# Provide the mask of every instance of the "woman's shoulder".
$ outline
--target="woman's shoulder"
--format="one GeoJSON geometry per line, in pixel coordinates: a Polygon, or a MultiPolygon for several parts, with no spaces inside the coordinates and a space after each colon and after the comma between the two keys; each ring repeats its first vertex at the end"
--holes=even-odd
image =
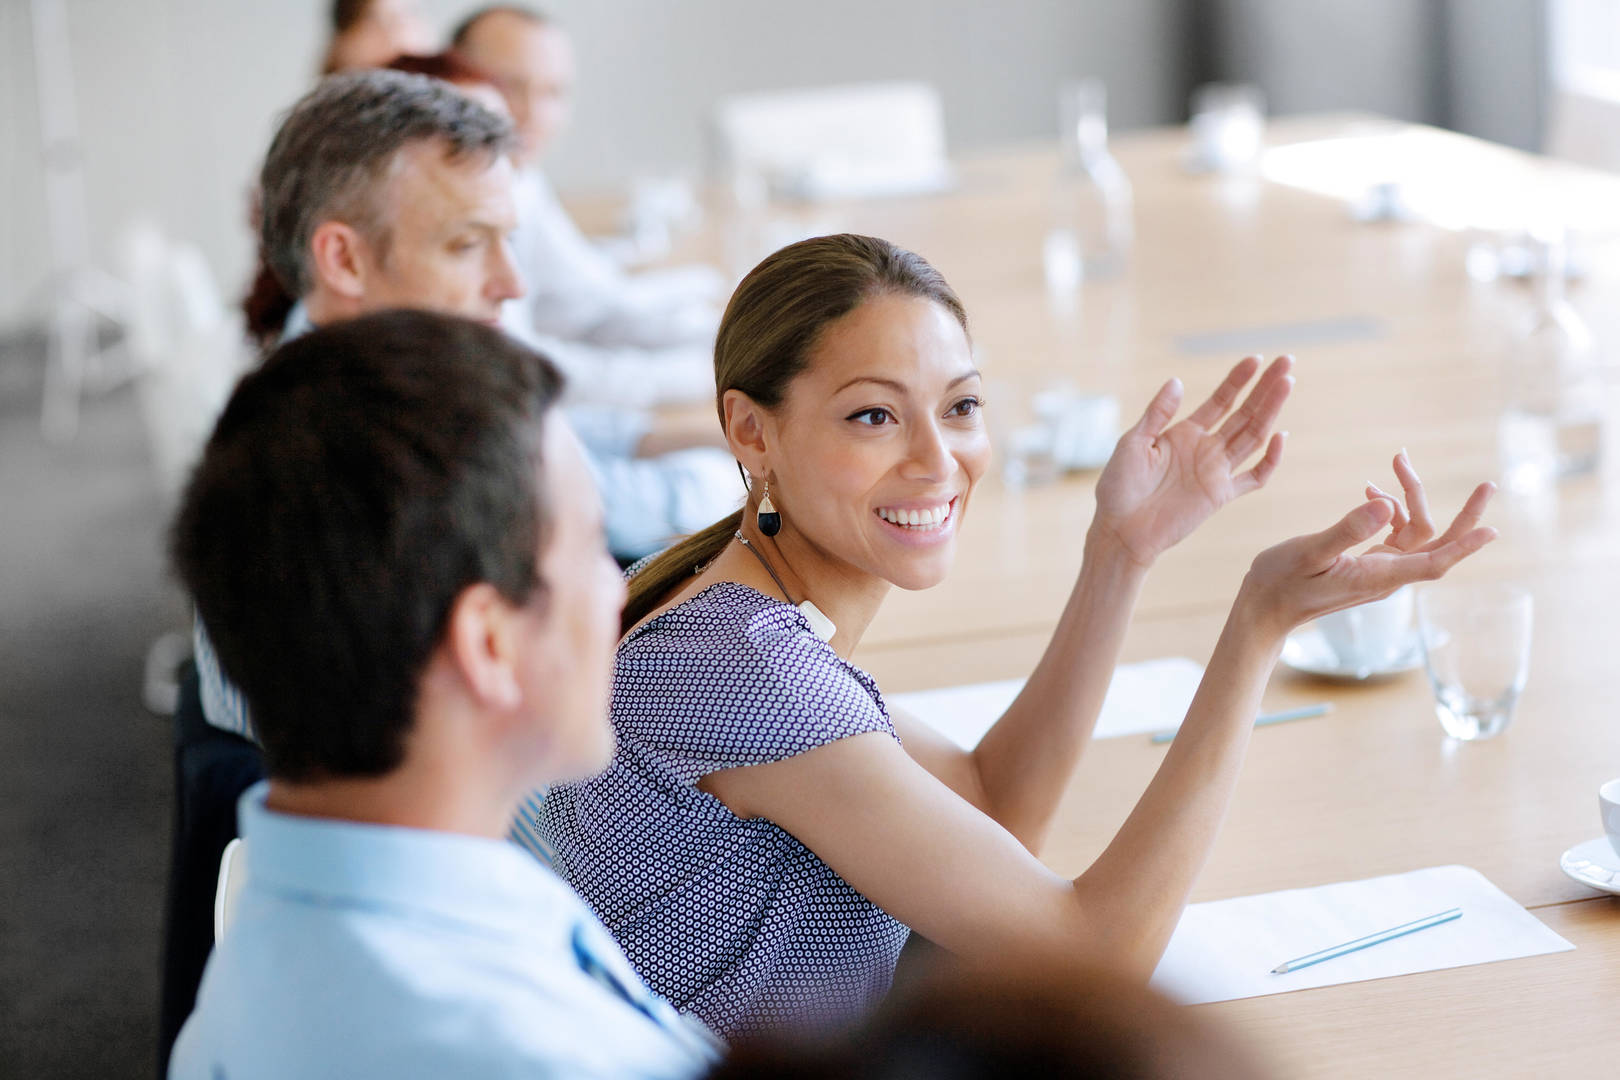
{"type": "Polygon", "coordinates": [[[798,608],[740,583],[720,582],[702,590],[633,630],[621,645],[616,664],[613,708],[616,724],[631,727],[640,719],[663,726],[679,716],[703,717],[707,728],[767,722],[772,725],[809,724],[817,728],[857,723],[860,729],[889,727],[881,697],[870,676],[841,658],[816,635],[798,608]]]}
{"type": "Polygon", "coordinates": [[[803,614],[793,605],[738,582],[722,581],[710,585],[653,616],[629,632],[619,646],[621,659],[707,649],[729,654],[755,655],[802,643],[804,635],[819,644],[803,614]]]}

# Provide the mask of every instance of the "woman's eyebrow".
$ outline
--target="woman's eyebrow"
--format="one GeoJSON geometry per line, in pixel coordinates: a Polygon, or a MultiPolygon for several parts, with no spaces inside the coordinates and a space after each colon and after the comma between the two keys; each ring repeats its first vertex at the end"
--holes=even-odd
{"type": "MultiPolygon", "coordinates": [[[[874,383],[889,388],[902,395],[907,392],[906,386],[895,380],[874,376],[857,376],[836,389],[834,394],[839,393],[851,386],[864,382],[874,383]]],[[[952,379],[947,385],[947,390],[966,380],[980,376],[980,372],[975,368],[952,379]]]]}

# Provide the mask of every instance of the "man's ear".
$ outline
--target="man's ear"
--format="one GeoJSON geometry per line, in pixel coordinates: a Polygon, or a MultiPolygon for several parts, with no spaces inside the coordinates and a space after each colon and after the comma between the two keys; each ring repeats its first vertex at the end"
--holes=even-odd
{"type": "Polygon", "coordinates": [[[366,257],[365,242],[357,230],[343,222],[329,220],[319,223],[310,238],[312,275],[327,289],[349,300],[362,300],[365,291],[366,257]]]}
{"type": "Polygon", "coordinates": [[[722,398],[723,428],[730,450],[736,459],[751,476],[768,476],[769,451],[775,435],[773,419],[767,411],[744,392],[734,388],[726,390],[722,398]]]}
{"type": "Polygon", "coordinates": [[[469,693],[487,707],[504,711],[518,708],[523,702],[523,690],[518,674],[520,661],[516,621],[520,613],[487,582],[466,587],[457,597],[450,611],[446,634],[446,646],[455,669],[464,681],[469,693]]]}

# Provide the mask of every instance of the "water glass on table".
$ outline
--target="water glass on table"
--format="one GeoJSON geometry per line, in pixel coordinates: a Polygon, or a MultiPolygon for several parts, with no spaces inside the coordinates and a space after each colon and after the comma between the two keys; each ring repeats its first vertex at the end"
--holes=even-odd
{"type": "Polygon", "coordinates": [[[1527,676],[1532,628],[1532,599],[1528,592],[1514,586],[1429,585],[1418,591],[1417,612],[1426,669],[1435,696],[1438,719],[1447,734],[1464,742],[1493,737],[1507,728],[1527,676]]]}

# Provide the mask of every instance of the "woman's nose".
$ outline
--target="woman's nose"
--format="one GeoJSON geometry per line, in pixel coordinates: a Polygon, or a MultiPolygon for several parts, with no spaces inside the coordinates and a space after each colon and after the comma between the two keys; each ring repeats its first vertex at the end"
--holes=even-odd
{"type": "Polygon", "coordinates": [[[918,479],[941,480],[951,475],[956,465],[947,437],[936,420],[913,426],[911,438],[908,445],[907,475],[918,479]]]}

